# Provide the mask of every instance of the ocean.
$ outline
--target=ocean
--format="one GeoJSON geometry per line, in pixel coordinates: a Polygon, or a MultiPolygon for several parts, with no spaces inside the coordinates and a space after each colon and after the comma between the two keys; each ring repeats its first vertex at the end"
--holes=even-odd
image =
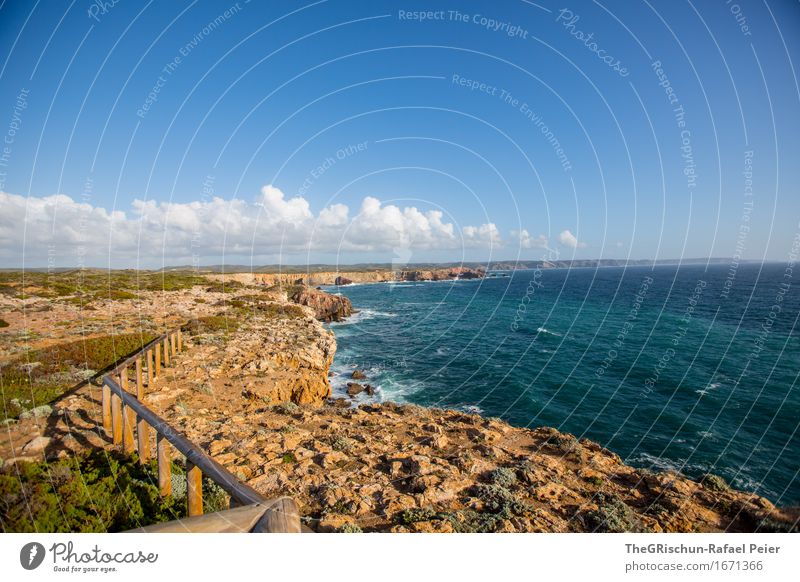
{"type": "Polygon", "coordinates": [[[781,505],[800,504],[800,396],[797,383],[800,366],[800,289],[786,264],[759,264],[520,270],[480,280],[367,284],[325,289],[346,295],[360,311],[345,322],[330,324],[338,343],[332,378],[335,395],[342,395],[353,369],[364,370],[376,392],[373,396],[359,395],[357,403],[371,400],[408,402],[426,406],[455,408],[501,418],[519,427],[551,426],[600,443],[634,466],[656,470],[673,469],[694,477],[710,472],[721,476],[738,488],[756,492],[781,505]]]}

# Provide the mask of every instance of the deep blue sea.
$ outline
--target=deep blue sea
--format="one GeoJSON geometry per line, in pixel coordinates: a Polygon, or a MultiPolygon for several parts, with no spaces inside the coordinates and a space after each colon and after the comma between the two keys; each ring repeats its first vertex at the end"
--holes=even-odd
{"type": "Polygon", "coordinates": [[[347,295],[360,312],[345,322],[332,325],[338,341],[333,390],[341,392],[353,368],[366,370],[369,383],[379,389],[373,399],[410,402],[427,406],[457,408],[505,419],[513,425],[527,427],[546,425],[597,441],[637,467],[678,470],[695,477],[707,472],[719,474],[739,488],[755,491],[780,504],[800,504],[800,396],[797,385],[800,368],[800,284],[786,264],[744,264],[732,271],[728,265],[522,270],[505,277],[460,281],[355,285],[327,290],[347,295]]]}

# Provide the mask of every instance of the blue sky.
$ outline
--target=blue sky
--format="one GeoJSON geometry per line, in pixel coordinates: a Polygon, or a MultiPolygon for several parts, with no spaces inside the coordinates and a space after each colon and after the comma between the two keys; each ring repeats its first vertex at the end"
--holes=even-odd
{"type": "Polygon", "coordinates": [[[799,178],[800,94],[794,64],[800,63],[800,5],[796,2],[427,2],[106,2],[6,1],[0,6],[0,127],[6,146],[0,165],[0,261],[7,266],[157,266],[173,264],[340,262],[572,258],[631,258],[730,257],[784,261],[800,228],[799,178]],[[430,11],[422,21],[415,12],[430,11]]]}

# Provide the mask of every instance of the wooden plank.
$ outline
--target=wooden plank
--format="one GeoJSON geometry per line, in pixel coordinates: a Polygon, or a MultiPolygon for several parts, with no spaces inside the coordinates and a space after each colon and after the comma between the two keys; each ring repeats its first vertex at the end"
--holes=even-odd
{"type": "Polygon", "coordinates": [[[180,328],[176,331],[177,337],[177,346],[178,352],[181,352],[183,349],[182,332],[180,328]]]}
{"type": "Polygon", "coordinates": [[[202,470],[187,460],[186,466],[187,468],[187,493],[188,513],[189,517],[199,516],[203,514],[202,479],[202,470]]]}
{"type": "Polygon", "coordinates": [[[137,415],[137,440],[140,463],[144,465],[149,461],[150,454],[149,426],[144,419],[137,415]]]}
{"type": "Polygon", "coordinates": [[[155,375],[156,377],[160,376],[161,372],[161,344],[159,343],[153,347],[155,359],[155,375]]]}
{"type": "Polygon", "coordinates": [[[177,353],[176,340],[176,335],[177,334],[173,333],[169,336],[170,339],[171,355],[174,359],[177,353]]]}
{"type": "Polygon", "coordinates": [[[130,530],[127,533],[249,533],[262,516],[269,502],[262,504],[252,504],[217,512],[152,525],[130,530]]]}
{"type": "Polygon", "coordinates": [[[108,436],[112,436],[112,425],[111,402],[111,390],[107,385],[103,385],[102,390],[102,416],[103,428],[108,436]]]}
{"type": "Polygon", "coordinates": [[[154,367],[153,356],[153,351],[154,350],[150,349],[146,351],[147,381],[149,386],[153,385],[154,376],[154,372],[153,365],[154,367]]]}
{"type": "Polygon", "coordinates": [[[136,393],[139,400],[144,400],[144,387],[142,371],[142,357],[136,359],[135,364],[136,388],[137,388],[136,393]]]}
{"type": "Polygon", "coordinates": [[[134,433],[134,427],[136,416],[135,412],[128,406],[123,404],[123,451],[128,454],[134,452],[135,448],[134,433]]]}
{"type": "Polygon", "coordinates": [[[170,446],[166,437],[158,432],[157,437],[157,455],[158,471],[159,489],[161,496],[167,496],[172,494],[171,467],[171,461],[170,446]]]}
{"type": "Polygon", "coordinates": [[[292,498],[284,497],[279,499],[267,509],[262,517],[253,528],[253,533],[301,533],[301,528],[298,506],[292,498]]]}
{"type": "Polygon", "coordinates": [[[112,441],[115,446],[122,442],[122,400],[117,394],[113,394],[111,399],[112,427],[112,441]]]}
{"type": "Polygon", "coordinates": [[[169,344],[168,338],[165,337],[163,341],[162,348],[163,346],[164,356],[163,363],[165,367],[169,366],[170,363],[169,344]]]}

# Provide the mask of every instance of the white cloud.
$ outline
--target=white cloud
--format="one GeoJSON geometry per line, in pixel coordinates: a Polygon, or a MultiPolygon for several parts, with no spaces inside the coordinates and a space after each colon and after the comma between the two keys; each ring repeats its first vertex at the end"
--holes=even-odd
{"type": "Polygon", "coordinates": [[[515,244],[518,244],[521,249],[542,248],[547,248],[548,240],[544,234],[541,234],[536,237],[532,237],[527,230],[523,229],[519,231],[515,230],[510,231],[510,235],[515,244]]]}
{"type": "Polygon", "coordinates": [[[415,251],[430,250],[460,250],[466,247],[487,249],[504,243],[495,223],[463,227],[459,232],[453,224],[444,222],[442,211],[385,205],[373,197],[365,197],[355,216],[345,204],[333,204],[314,214],[308,201],[301,197],[287,198],[281,190],[270,185],[263,187],[254,202],[214,198],[186,203],[134,200],[127,211],[110,211],[63,195],[28,197],[0,192],[0,262],[12,266],[25,264],[40,265],[51,257],[57,258],[56,266],[111,264],[117,266],[161,264],[162,256],[167,264],[205,263],[223,256],[251,257],[255,260],[309,252],[391,252],[399,248],[415,251]]]}
{"type": "Polygon", "coordinates": [[[502,240],[498,227],[493,223],[487,223],[478,227],[472,226],[465,226],[462,231],[464,242],[466,246],[475,247],[489,247],[502,245],[502,240]]]}
{"type": "Polygon", "coordinates": [[[587,245],[583,242],[579,242],[575,235],[572,234],[570,230],[566,229],[561,232],[558,237],[559,242],[564,246],[574,249],[579,248],[583,248],[587,245]]]}

